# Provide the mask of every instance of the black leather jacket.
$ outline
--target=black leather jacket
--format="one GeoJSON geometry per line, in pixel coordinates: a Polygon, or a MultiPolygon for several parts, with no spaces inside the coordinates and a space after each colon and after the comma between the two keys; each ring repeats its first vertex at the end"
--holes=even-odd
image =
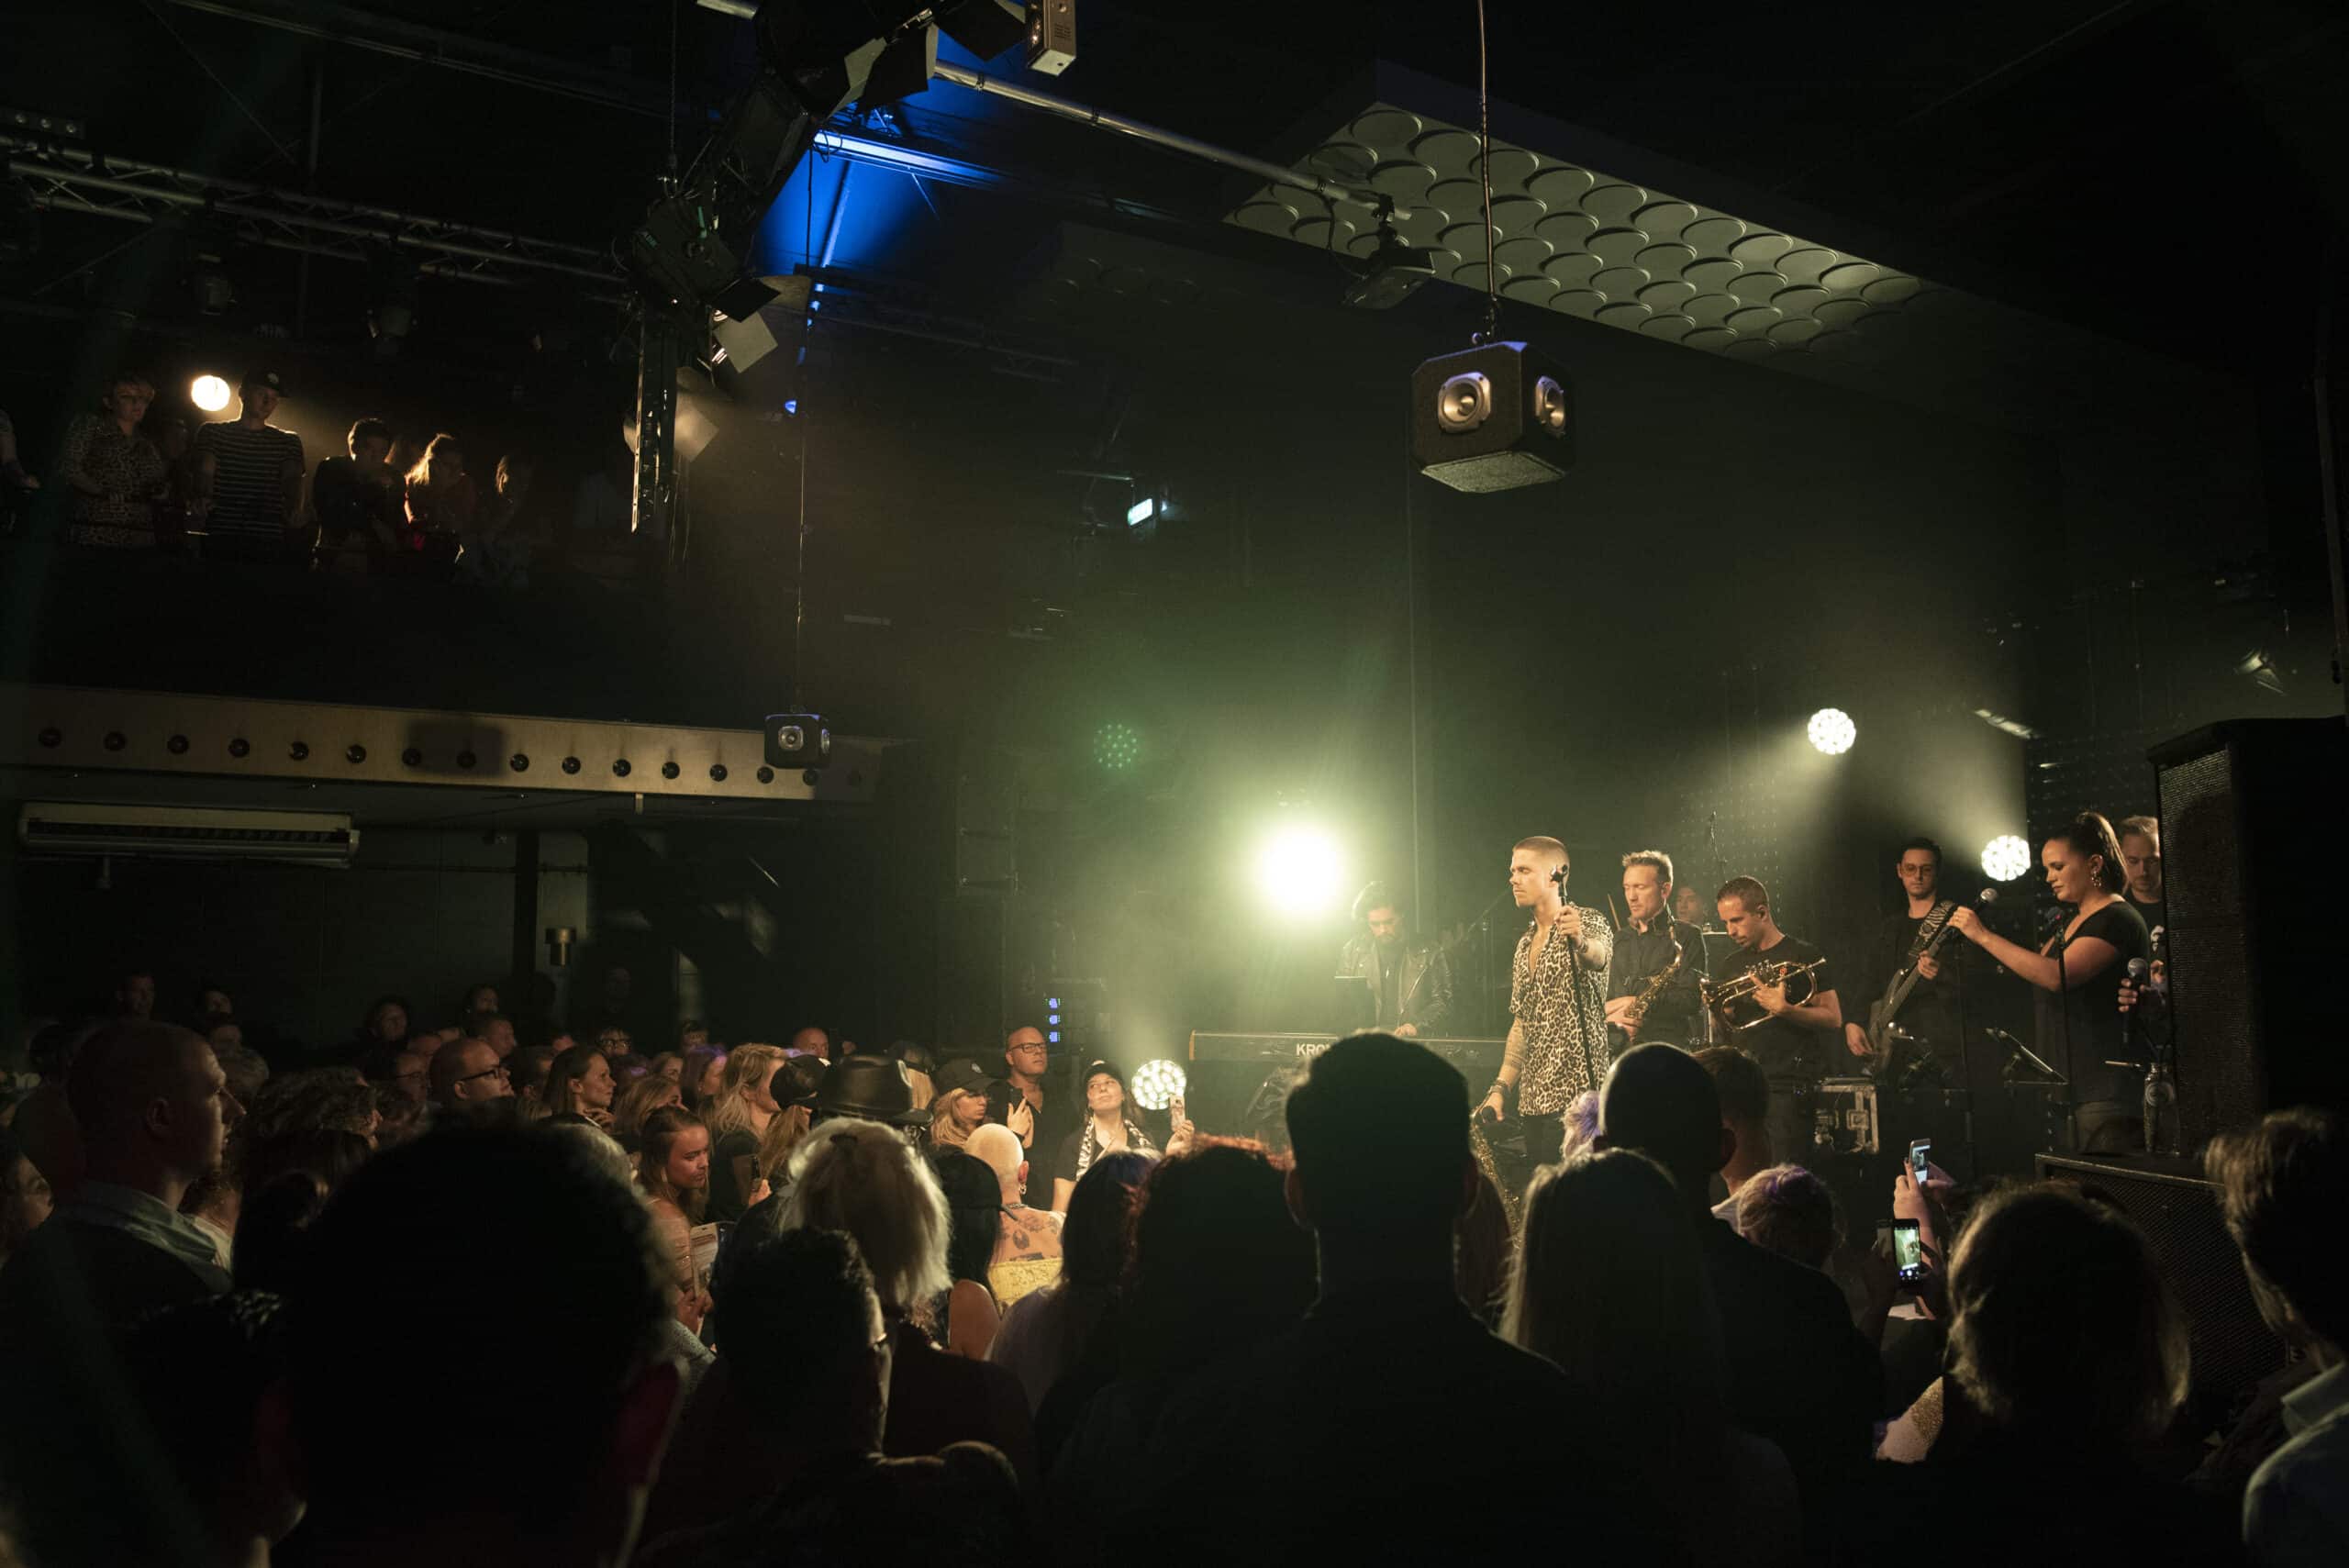
{"type": "MultiPolygon", "coordinates": [[[[1401,1018],[1388,1022],[1411,1025],[1421,1036],[1442,1036],[1450,1018],[1453,1002],[1453,977],[1447,955],[1429,940],[1413,938],[1406,939],[1397,989],[1401,1018]]],[[[1375,1007],[1378,989],[1378,966],[1373,940],[1365,931],[1351,939],[1341,951],[1336,976],[1342,980],[1360,980],[1370,989],[1375,1007]]]]}

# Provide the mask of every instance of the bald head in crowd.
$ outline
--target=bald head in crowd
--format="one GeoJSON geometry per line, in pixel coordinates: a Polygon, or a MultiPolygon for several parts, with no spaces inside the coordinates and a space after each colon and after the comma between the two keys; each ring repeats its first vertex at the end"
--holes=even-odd
{"type": "Polygon", "coordinates": [[[832,1042],[827,1031],[818,1027],[809,1026],[796,1032],[791,1038],[789,1049],[792,1053],[811,1053],[828,1062],[833,1059],[832,1042]]]}
{"type": "Polygon", "coordinates": [[[1007,1201],[1017,1201],[1023,1191],[1022,1167],[1027,1163],[1026,1152],[1017,1134],[999,1123],[985,1123],[972,1132],[965,1145],[965,1152],[987,1165],[996,1177],[1007,1201]]]}
{"type": "Polygon", "coordinates": [[[509,1075],[500,1070],[503,1062],[494,1046],[484,1040],[469,1038],[438,1051],[430,1061],[430,1078],[434,1103],[445,1111],[513,1095],[514,1090],[509,1075]]]}
{"type": "Polygon", "coordinates": [[[219,1166],[228,1129],[243,1112],[227,1089],[225,1075],[205,1039],[182,1027],[142,1020],[126,1020],[100,1029],[84,1042],[72,1062],[66,1095],[81,1135],[87,1179],[132,1187],[176,1207],[189,1184],[219,1166]]]}

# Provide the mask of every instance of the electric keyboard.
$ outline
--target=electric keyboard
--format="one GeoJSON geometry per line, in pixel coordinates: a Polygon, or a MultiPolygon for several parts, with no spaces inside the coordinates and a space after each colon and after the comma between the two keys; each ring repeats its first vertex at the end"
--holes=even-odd
{"type": "MultiPolygon", "coordinates": [[[[1342,1036],[1328,1033],[1216,1033],[1194,1031],[1189,1038],[1188,1059],[1194,1062],[1225,1062],[1297,1066],[1305,1064],[1342,1036]]],[[[1431,1037],[1414,1041],[1457,1066],[1498,1071],[1505,1042],[1501,1039],[1431,1037]]]]}

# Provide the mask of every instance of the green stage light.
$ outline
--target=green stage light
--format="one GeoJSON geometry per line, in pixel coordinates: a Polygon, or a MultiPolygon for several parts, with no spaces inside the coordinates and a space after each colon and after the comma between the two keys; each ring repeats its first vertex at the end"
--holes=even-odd
{"type": "Polygon", "coordinates": [[[1111,722],[1099,727],[1094,739],[1094,756],[1097,764],[1111,772],[1130,771],[1138,761],[1141,748],[1141,736],[1133,728],[1121,723],[1111,722]]]}

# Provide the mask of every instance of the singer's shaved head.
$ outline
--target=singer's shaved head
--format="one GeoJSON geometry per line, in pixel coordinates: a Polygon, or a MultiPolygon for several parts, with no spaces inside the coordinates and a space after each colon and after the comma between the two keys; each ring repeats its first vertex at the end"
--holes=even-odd
{"type": "Polygon", "coordinates": [[[1570,861],[1566,848],[1558,839],[1545,836],[1535,836],[1520,840],[1512,849],[1529,853],[1545,869],[1566,868],[1570,871],[1570,861]]]}

